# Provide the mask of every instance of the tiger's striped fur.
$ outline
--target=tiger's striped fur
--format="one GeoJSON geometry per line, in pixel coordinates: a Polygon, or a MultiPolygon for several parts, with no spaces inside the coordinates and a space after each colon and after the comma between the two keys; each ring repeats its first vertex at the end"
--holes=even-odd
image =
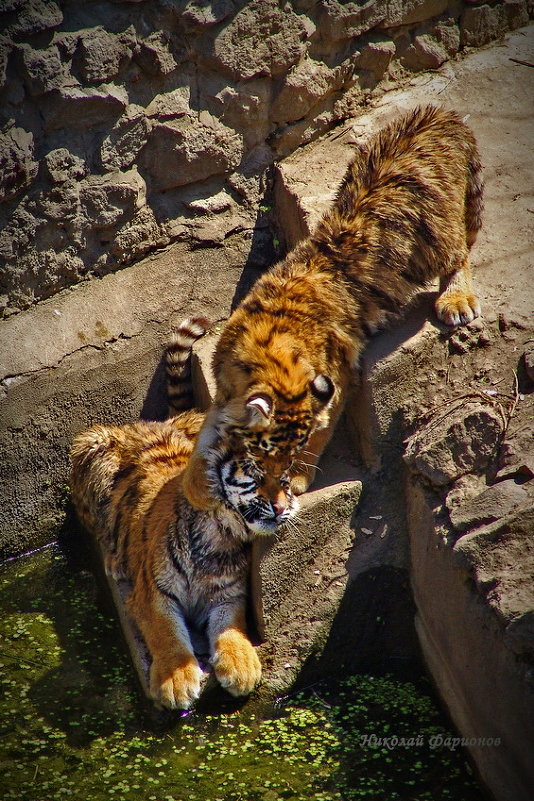
{"type": "MultiPolygon", "coordinates": [[[[235,696],[250,693],[261,679],[261,664],[246,634],[245,611],[250,545],[254,537],[272,533],[292,516],[297,505],[289,490],[289,477],[285,477],[285,489],[265,481],[253,463],[238,462],[226,442],[213,441],[205,460],[203,477],[210,494],[209,508],[199,511],[190,503],[183,488],[184,474],[205,415],[192,410],[162,422],[142,422],[121,426],[96,426],[75,438],[72,449],[71,485],[74,503],[81,522],[101,544],[108,574],[131,581],[128,611],[143,636],[152,660],[150,670],[150,694],[157,703],[172,708],[188,708],[199,693],[202,672],[193,651],[189,628],[206,629],[214,672],[222,686],[235,696]]],[[[171,338],[165,356],[172,387],[186,387],[191,343],[206,330],[207,321],[202,318],[186,319],[171,338]]]]}
{"type": "MultiPolygon", "coordinates": [[[[482,198],[481,168],[474,135],[456,114],[429,106],[415,111],[384,129],[365,150],[361,149],[350,164],[333,205],[310,236],[257,282],[223,328],[213,360],[217,389],[214,404],[205,421],[190,464],[201,468],[205,444],[222,435],[261,465],[270,459],[293,469],[292,487],[297,494],[306,490],[315,473],[315,466],[342,409],[353,371],[367,339],[389,312],[398,312],[420,286],[439,276],[441,292],[436,302],[437,317],[448,325],[466,324],[480,314],[479,303],[472,290],[468,254],[481,224],[482,198]]],[[[194,483],[190,491],[202,505],[203,487],[194,483]]]]}

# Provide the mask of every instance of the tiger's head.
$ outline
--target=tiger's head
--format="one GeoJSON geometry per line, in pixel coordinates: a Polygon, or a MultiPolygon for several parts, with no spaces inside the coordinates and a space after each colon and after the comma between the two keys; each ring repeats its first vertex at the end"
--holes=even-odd
{"type": "Polygon", "coordinates": [[[268,458],[290,463],[307,442],[313,431],[329,426],[329,406],[336,395],[336,387],[332,378],[311,362],[309,354],[297,345],[290,333],[276,332],[268,327],[262,340],[262,331],[255,330],[254,337],[240,336],[238,353],[234,355],[225,340],[226,330],[222,335],[215,354],[213,365],[217,383],[217,396],[215,402],[226,419],[226,427],[235,442],[240,442],[250,457],[261,463],[268,458]]]}
{"type": "Polygon", "coordinates": [[[271,535],[296,515],[299,505],[290,487],[289,463],[274,457],[258,460],[249,453],[243,441],[233,435],[224,424],[215,407],[207,416],[205,424],[198,437],[195,449],[183,474],[182,486],[188,500],[196,509],[216,511],[221,506],[235,514],[244,524],[244,529],[251,535],[271,535]]]}

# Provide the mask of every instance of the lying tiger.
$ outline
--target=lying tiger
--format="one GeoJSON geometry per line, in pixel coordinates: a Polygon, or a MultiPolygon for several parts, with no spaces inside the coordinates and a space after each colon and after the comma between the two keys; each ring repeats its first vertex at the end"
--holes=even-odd
{"type": "MultiPolygon", "coordinates": [[[[149,693],[160,706],[187,709],[199,695],[202,673],[192,648],[189,626],[207,630],[213,671],[221,685],[235,696],[249,694],[261,679],[261,666],[254,648],[246,635],[245,610],[250,544],[254,537],[272,534],[295,514],[298,505],[289,487],[289,475],[263,473],[252,460],[237,459],[226,442],[215,442],[206,454],[203,468],[210,495],[209,510],[198,511],[189,501],[184,485],[195,440],[205,415],[188,410],[163,422],[143,422],[121,426],[97,426],[78,436],[73,443],[71,484],[74,503],[80,520],[103,547],[106,571],[116,578],[126,577],[133,584],[127,610],[142,634],[151,657],[149,693]]],[[[181,324],[165,350],[171,413],[188,405],[190,386],[189,360],[192,343],[206,331],[207,320],[192,317],[181,324]]]]}
{"type": "Polygon", "coordinates": [[[435,305],[438,319],[450,326],[468,323],[480,314],[480,306],[472,288],[468,254],[481,226],[482,198],[481,168],[474,135],[455,113],[428,107],[416,110],[383,130],[365,150],[360,150],[350,164],[333,205],[310,236],[257,282],[223,328],[213,359],[217,395],[197,441],[188,478],[188,496],[198,508],[209,508],[210,498],[202,467],[214,442],[223,439],[260,469],[277,476],[291,471],[293,492],[304,493],[315,476],[315,467],[343,407],[353,372],[368,338],[389,312],[398,312],[420,286],[439,276],[441,289],[435,305]]]}

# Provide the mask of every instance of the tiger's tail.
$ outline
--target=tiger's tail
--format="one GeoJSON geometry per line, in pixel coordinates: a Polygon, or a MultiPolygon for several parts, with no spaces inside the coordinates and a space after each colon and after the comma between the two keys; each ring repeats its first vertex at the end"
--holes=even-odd
{"type": "Polygon", "coordinates": [[[191,378],[191,352],[195,341],[204,335],[210,326],[210,321],[203,316],[186,318],[182,323],[173,330],[164,350],[164,357],[167,382],[168,416],[171,417],[193,407],[194,403],[193,388],[191,378]]]}

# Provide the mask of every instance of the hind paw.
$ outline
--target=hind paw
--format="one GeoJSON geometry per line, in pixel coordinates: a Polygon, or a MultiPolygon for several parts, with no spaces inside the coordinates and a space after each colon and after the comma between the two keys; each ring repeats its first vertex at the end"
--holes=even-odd
{"type": "Polygon", "coordinates": [[[444,292],[437,300],[435,306],[438,319],[445,324],[449,326],[454,327],[467,324],[480,316],[481,312],[480,304],[476,296],[472,293],[450,292],[452,293],[444,292]]]}

